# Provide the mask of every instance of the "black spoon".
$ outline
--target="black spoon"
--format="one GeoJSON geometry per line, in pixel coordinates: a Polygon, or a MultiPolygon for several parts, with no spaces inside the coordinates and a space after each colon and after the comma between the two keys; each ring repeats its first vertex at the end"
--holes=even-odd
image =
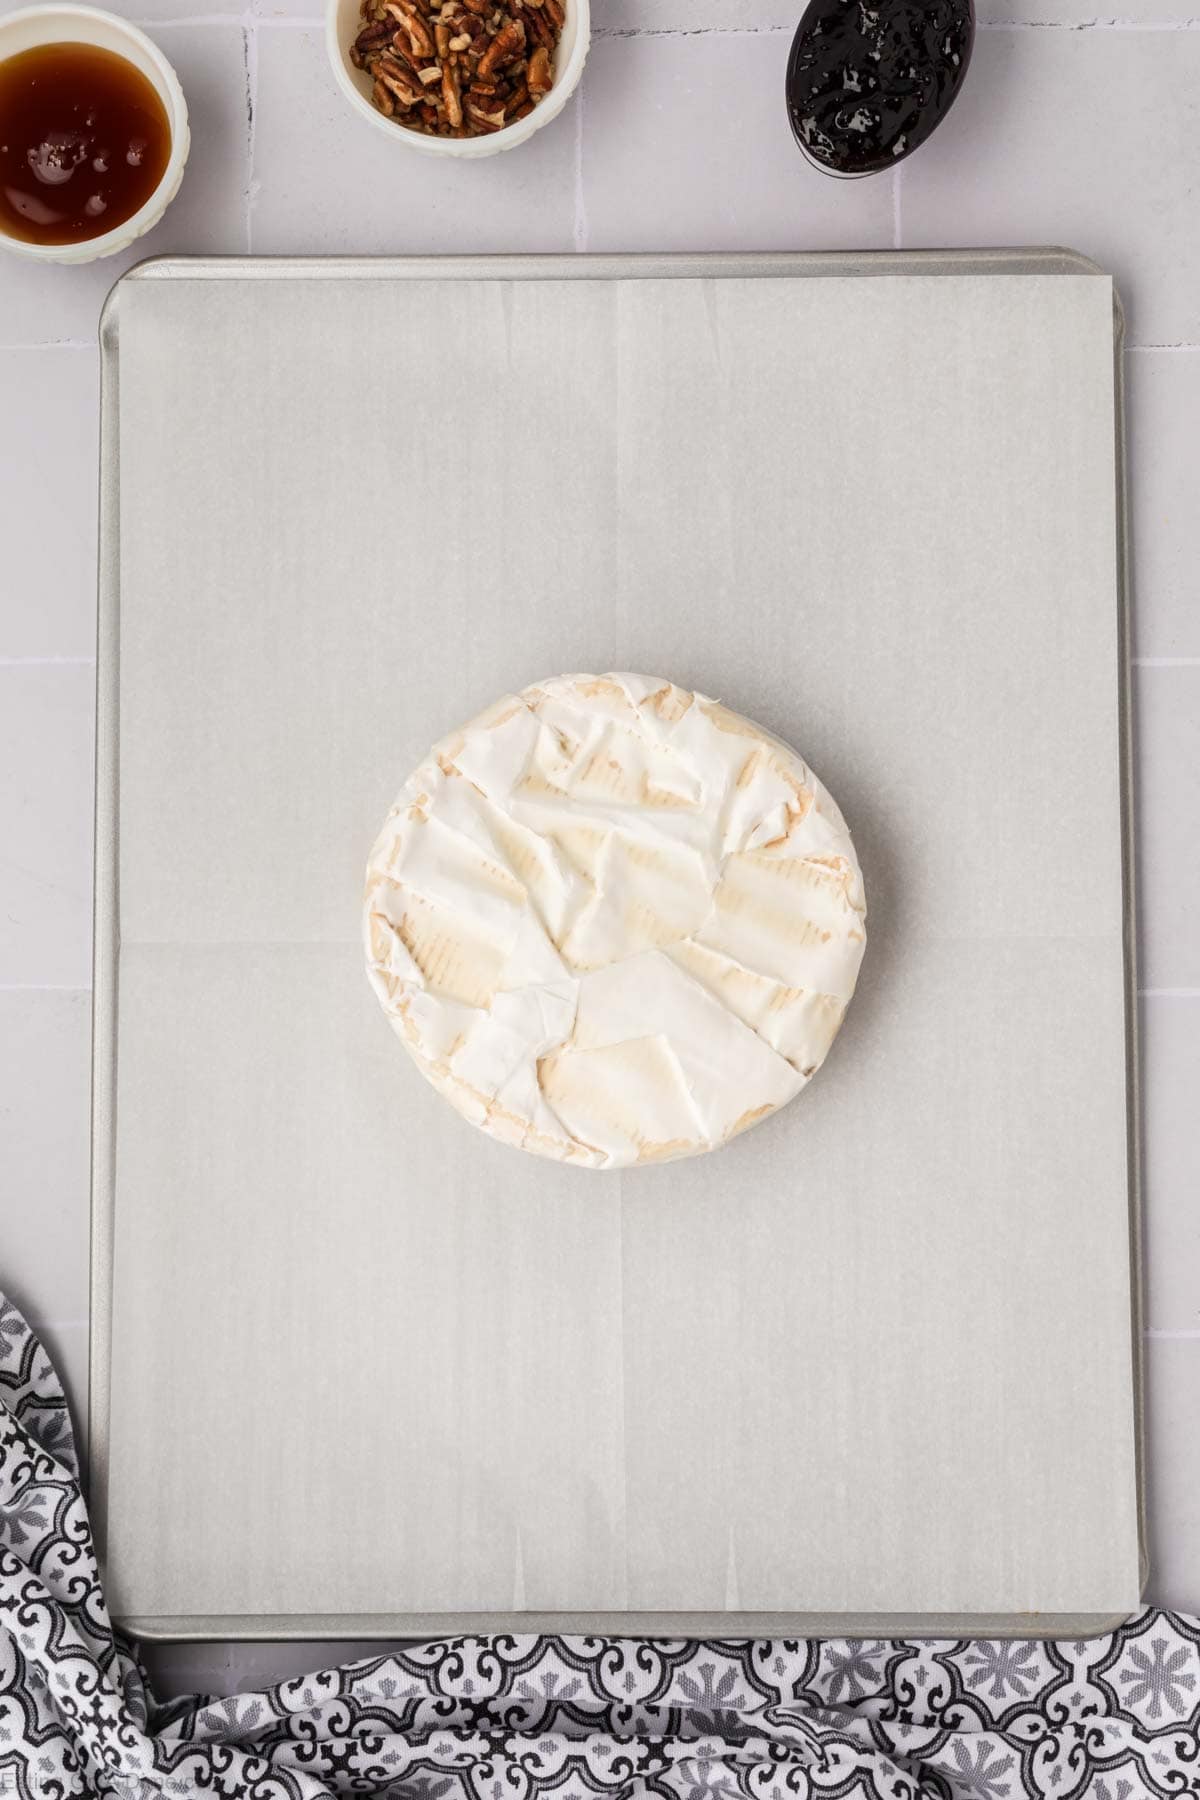
{"type": "Polygon", "coordinates": [[[789,57],[786,91],[789,118],[800,149],[816,167],[836,176],[859,177],[891,169],[920,146],[944,118],[962,86],[974,44],[974,0],[818,0],[811,0],[798,26],[789,57]]]}

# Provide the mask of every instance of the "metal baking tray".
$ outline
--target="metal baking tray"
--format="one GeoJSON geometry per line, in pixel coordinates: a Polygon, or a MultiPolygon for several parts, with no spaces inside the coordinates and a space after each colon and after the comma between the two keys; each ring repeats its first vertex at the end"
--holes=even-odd
{"type": "MultiPolygon", "coordinates": [[[[422,372],[451,367],[465,324],[494,317],[511,359],[513,353],[513,304],[538,314],[536,284],[600,284],[615,298],[612,311],[635,314],[652,290],[665,295],[658,323],[674,318],[667,282],[702,284],[707,325],[715,346],[712,381],[719,380],[727,343],[720,341],[723,295],[754,307],[746,282],[767,282],[766,296],[781,285],[846,279],[873,284],[883,280],[922,283],[944,278],[1037,276],[1105,278],[1089,260],[1063,249],[858,254],[352,260],[169,259],[143,264],[120,281],[105,310],[102,326],[102,485],[97,740],[93,1182],[92,1182],[92,1325],[91,1326],[90,1440],[91,1503],[101,1553],[107,1561],[114,1616],[147,1638],[391,1637],[490,1628],[651,1633],[658,1635],[883,1634],[1082,1635],[1106,1629],[1132,1608],[1144,1577],[1135,938],[1130,777],[1129,626],[1122,357],[1123,324],[1119,301],[1113,298],[1112,349],[1116,503],[1108,559],[1115,559],[1116,620],[1097,614],[1097,630],[1115,630],[1111,677],[1119,725],[1114,757],[1113,833],[1119,832],[1119,872],[1115,875],[1122,928],[1123,995],[1113,1013],[1113,1056],[1120,1056],[1125,1087],[1125,1169],[1128,1183],[1128,1228],[1119,1247],[1111,1230],[1104,1274],[1108,1317],[1114,1323],[1120,1310],[1119,1295],[1133,1314],[1108,1335],[1122,1339],[1114,1353],[1127,1363],[1129,1444],[1119,1417],[1106,1453],[1129,1466],[1129,1504],[1136,1514],[1134,1559],[1141,1577],[1129,1575],[1114,1590],[1110,1602],[1033,1610],[1021,1603],[1006,1610],[948,1600],[945,1583],[935,1579],[938,1560],[968,1568],[972,1527],[961,1519],[963,1542],[924,1545],[914,1555],[932,1558],[927,1583],[937,1594],[932,1605],[856,1604],[855,1593],[879,1590],[881,1581],[820,1564],[823,1515],[798,1488],[788,1509],[788,1480],[813,1452],[801,1442],[803,1425],[818,1415],[798,1409],[792,1391],[795,1369],[788,1364],[772,1401],[791,1396],[779,1434],[798,1434],[798,1442],[785,1456],[761,1433],[755,1441],[739,1443],[731,1427],[730,1390],[715,1397],[711,1425],[718,1487],[723,1475],[722,1459],[741,1456],[747,1481],[763,1479],[782,1567],[782,1603],[763,1603],[770,1582],[771,1555],[762,1560],[763,1543],[771,1544],[771,1528],[756,1528],[759,1572],[734,1562],[735,1525],[728,1525],[728,1556],[719,1505],[714,1518],[702,1518],[695,1555],[698,1570],[708,1555],[720,1575],[701,1582],[694,1604],[647,1603],[658,1570],[671,1562],[661,1544],[645,1556],[647,1573],[612,1602],[613,1586],[598,1604],[577,1597],[602,1579],[570,1572],[572,1556],[588,1568],[589,1549],[572,1538],[580,1514],[550,1508],[566,1541],[557,1572],[538,1563],[543,1544],[517,1524],[517,1575],[503,1578],[504,1595],[468,1570],[468,1589],[453,1604],[415,1605],[397,1598],[390,1512],[359,1499],[350,1507],[350,1524],[340,1544],[328,1526],[334,1515],[322,1498],[323,1488],[342,1479],[328,1470],[330,1444],[339,1445],[339,1393],[328,1390],[326,1370],[288,1366],[288,1379],[246,1319],[257,1303],[277,1332],[289,1327],[286,1295],[290,1285],[312,1297],[304,1263],[307,1240],[330,1256],[330,1241],[303,1211],[300,1228],[264,1238],[257,1229],[260,1213],[283,1202],[251,1192],[232,1212],[211,1170],[197,1183],[194,1167],[217,1153],[188,1137],[190,1100],[200,1113],[208,1103],[206,1063],[199,1077],[188,1065],[193,1016],[203,1011],[204,996],[220,979],[223,926],[214,927],[214,942],[196,932],[195,958],[208,957],[213,977],[163,1000],[164,978],[153,959],[171,959],[179,947],[167,942],[175,908],[191,916],[188,870],[171,869],[161,893],[139,862],[158,850],[159,818],[172,804],[198,805],[206,819],[211,793],[198,775],[195,793],[190,790],[192,764],[208,755],[161,714],[175,704],[186,715],[193,657],[198,679],[216,683],[211,718],[214,732],[238,731],[247,703],[232,650],[229,663],[211,655],[211,637],[228,630],[232,643],[260,591],[277,581],[276,562],[284,562],[304,582],[288,544],[305,535],[307,510],[321,510],[315,487],[331,462],[350,453],[354,444],[354,415],[368,405],[364,389],[347,393],[344,422],[339,414],[330,439],[303,448],[283,433],[275,440],[268,425],[251,417],[230,399],[235,427],[262,433],[255,462],[247,465],[235,433],[213,435],[213,391],[237,364],[231,346],[242,328],[257,332],[265,366],[315,342],[303,329],[308,299],[334,290],[340,303],[337,316],[351,333],[367,318],[379,325],[408,284],[463,284],[462,288],[438,286],[443,304],[424,316],[432,337],[439,334],[438,318],[447,315],[446,336],[403,369],[396,393],[422,372]],[[222,561],[214,542],[229,538],[236,548],[248,483],[263,510],[264,531],[280,533],[276,560],[256,563],[261,589],[235,596],[240,614],[227,610],[217,582],[205,597],[190,588],[189,557],[226,572],[237,564],[222,561]],[[278,1426],[271,1424],[289,1404],[311,1435],[311,1520],[272,1488],[261,1459],[248,1451],[240,1466],[227,1469],[230,1447],[244,1427],[248,1443],[262,1442],[275,1460],[286,1453],[278,1426]],[[229,1286],[197,1292],[214,1271],[203,1230],[210,1230],[228,1246],[229,1286]],[[235,1395],[224,1345],[227,1335],[260,1363],[246,1366],[247,1386],[235,1395]],[[276,1547],[269,1520],[289,1546],[294,1573],[262,1574],[276,1547]],[[811,1540],[813,1602],[792,1539],[811,1540]],[[213,1584],[213,1530],[224,1531],[221,1558],[230,1579],[213,1584]],[[196,300],[181,311],[156,303],[166,288],[196,300]],[[246,296],[271,294],[269,332],[246,296]],[[222,1493],[238,1489],[234,1513],[214,1524],[222,1493]],[[177,374],[176,363],[216,371],[211,379],[177,374]],[[179,1091],[160,1072],[177,1054],[179,1091]],[[248,1492],[251,1518],[244,1532],[236,1515],[248,1492]],[[380,1568],[376,1596],[371,1598],[371,1554],[380,1568]],[[847,1601],[831,1605],[829,1596],[840,1580],[847,1601]],[[202,455],[189,434],[207,429],[202,455]],[[230,1410],[245,1409],[231,1437],[230,1410]],[[197,483],[204,491],[205,506],[192,504],[197,483]],[[202,601],[213,607],[206,632],[202,601]],[[196,355],[196,335],[205,340],[205,355],[196,355]],[[190,334],[181,354],[181,320],[190,334]],[[286,468],[289,483],[280,481],[273,467],[286,468]],[[546,1593],[568,1597],[547,1603],[546,1593]],[[370,1552],[365,1561],[358,1553],[364,1544],[370,1552]]],[[[435,1098],[419,1092],[378,1020],[361,1028],[372,1031],[372,1056],[396,1103],[413,1109],[413,1126],[422,1138],[412,1152],[427,1178],[430,1140],[444,1173],[455,1156],[469,1161],[467,1183],[495,1189],[493,1212],[528,1205],[543,1229],[526,1240],[525,1254],[535,1256],[558,1212],[538,1214],[537,1208],[547,1197],[570,1210],[571,1230],[597,1233],[594,1281],[601,1290],[612,1245],[600,1243],[612,1223],[617,1233],[617,1274],[634,1283],[649,1274],[665,1282],[663,1307],[675,1310],[687,1335],[686,1292],[670,1291],[676,1253],[655,1239],[655,1219],[670,1217],[671,1229],[685,1234],[690,1219],[708,1234],[709,1261],[696,1266],[713,1283],[718,1314],[728,1326],[735,1297],[721,1286],[720,1262],[730,1252],[714,1222],[714,1180],[719,1199],[745,1201],[752,1209],[765,1181],[779,1180],[780,1159],[797,1154],[821,1131],[819,1105],[830,1106],[881,1027],[877,991],[859,997],[834,1058],[815,1087],[777,1122],[751,1133],[747,1145],[649,1178],[650,1185],[614,1202],[612,1188],[583,1190],[586,1207],[576,1205],[581,1190],[557,1191],[544,1167],[479,1142],[435,1098]],[[621,1248],[619,1214],[638,1248],[621,1248]]],[[[896,902],[902,890],[889,880],[887,834],[879,834],[857,769],[838,766],[838,730],[854,734],[856,721],[872,706],[872,695],[843,699],[818,721],[816,748],[802,718],[793,729],[788,684],[804,685],[799,666],[775,669],[761,704],[740,668],[724,697],[798,742],[847,808],[857,835],[862,834],[870,899],[896,902]]],[[[327,1330],[358,1332],[364,1356],[384,1345],[436,1381],[436,1362],[383,1328],[387,1287],[361,1258],[352,1283],[335,1257],[330,1261],[327,1330]]],[[[694,620],[695,631],[682,632],[677,621],[674,652],[643,652],[654,631],[627,615],[609,661],[628,666],[655,658],[670,665],[651,671],[711,688],[722,684],[722,671],[707,662],[706,637],[721,638],[722,627],[715,612],[694,620]]],[[[478,664],[472,663],[467,643],[480,598],[452,621],[463,665],[420,671],[421,681],[446,690],[430,700],[429,717],[445,729],[491,696],[478,664]]],[[[883,1511],[877,1535],[878,1563],[907,1554],[891,1528],[904,1509],[904,1495],[887,1502],[895,1470],[919,1468],[904,1442],[889,1443],[886,1420],[873,1421],[882,1433],[878,1463],[883,1511]]],[[[414,753],[424,748],[423,725],[405,719],[371,771],[372,797],[363,819],[380,815],[414,753]]],[[[521,663],[527,678],[598,657],[594,646],[605,634],[581,628],[577,655],[569,631],[530,642],[521,663]]],[[[693,1469],[683,1502],[678,1493],[664,1501],[653,1485],[661,1473],[651,1448],[633,1485],[648,1484],[652,1539],[656,1514],[674,1532],[697,1530],[692,1504],[703,1512],[693,1469]]],[[[534,1514],[561,1475],[553,1462],[538,1463],[518,1396],[518,1414],[491,1446],[496,1457],[514,1456],[518,1474],[506,1468],[505,1479],[518,1481],[522,1455],[540,1470],[534,1514]]],[[[424,1527],[435,1537],[441,1523],[434,1517],[487,1495],[487,1479],[456,1464],[459,1451],[440,1445],[446,1468],[458,1483],[442,1492],[424,1527]]],[[[772,466],[744,467],[730,454],[727,442],[713,446],[736,485],[744,480],[748,505],[779,505],[794,493],[780,471],[781,494],[771,495],[772,466]]],[[[701,1414],[675,1410],[669,1393],[662,1400],[660,1463],[687,1456],[701,1414]]],[[[454,1314],[455,1285],[474,1277],[446,1267],[428,1276],[442,1281],[452,1323],[447,1328],[446,1355],[471,1355],[471,1313],[454,1314]]],[[[822,1249],[870,1261],[870,1232],[849,1231],[827,1217],[816,1227],[822,1249]]],[[[577,510],[558,537],[551,531],[551,554],[563,554],[566,568],[579,567],[553,545],[599,530],[588,492],[571,494],[577,510]]],[[[354,582],[328,596],[328,609],[341,608],[347,634],[366,628],[361,609],[372,603],[372,594],[357,600],[354,582]]],[[[394,1480],[397,1466],[386,1418],[374,1443],[366,1446],[363,1479],[370,1488],[372,1456],[382,1457],[386,1475],[394,1480]]],[[[455,1543],[465,1565],[476,1554],[485,1573],[490,1572],[487,1546],[471,1551],[472,1538],[487,1538],[488,1522],[480,1515],[455,1543]]],[[[951,1486],[961,1472],[949,1435],[945,1444],[930,1439],[930,1463],[951,1486]]],[[[595,1432],[602,1433],[610,1396],[601,1381],[579,1398],[583,1412],[595,1414],[595,1432]]],[[[418,1559],[426,1548],[419,1508],[409,1507],[399,1532],[418,1559]]],[[[832,1367],[861,1354],[842,1336],[843,1321],[835,1309],[826,1326],[833,1335],[832,1367]]],[[[928,1405],[936,1413],[940,1395],[966,1393],[960,1370],[947,1368],[931,1389],[928,1405]]],[[[222,883],[236,886],[247,868],[218,843],[215,873],[222,883]]],[[[576,404],[596,411],[593,430],[603,434],[604,382],[576,393],[576,404]]],[[[926,1330],[919,1313],[923,1292],[933,1292],[936,1258],[944,1253],[933,1243],[928,1287],[910,1295],[915,1339],[926,1330]]],[[[626,1392],[621,1417],[628,1428],[651,1430],[650,1413],[636,1417],[643,1402],[626,1392]]],[[[661,526],[652,512],[641,511],[637,523],[652,562],[661,526]]],[[[413,1469],[413,1483],[437,1485],[429,1444],[417,1444],[423,1463],[413,1469]]],[[[602,1494],[594,1516],[583,1518],[584,1536],[592,1540],[610,1528],[602,1494]]],[[[256,706],[272,704],[266,667],[251,672],[256,706]]],[[[548,1406],[561,1408],[555,1424],[570,1437],[569,1394],[555,1390],[548,1406]]],[[[407,523],[399,531],[400,552],[385,539],[375,554],[390,564],[411,540],[407,523]]],[[[658,466],[669,482],[671,458],[678,458],[679,441],[657,445],[658,466]]],[[[871,1384],[863,1370],[845,1392],[861,1408],[871,1384]]],[[[369,466],[361,475],[364,516],[375,506],[369,466]]],[[[747,1229],[780,1231],[783,1214],[756,1221],[752,1210],[747,1229]]],[[[400,1391],[395,1376],[380,1378],[380,1390],[393,1408],[400,1391]]],[[[622,346],[633,344],[651,383],[658,363],[644,360],[644,343],[621,337],[622,346]]],[[[977,1454],[982,1441],[964,1424],[964,1456],[977,1454]]],[[[833,1503],[854,1510],[834,1480],[823,1492],[833,1503]]],[[[335,1455],[359,1464],[359,1443],[336,1447],[335,1455]]],[[[836,1289],[847,1266],[834,1258],[826,1282],[836,1289]]],[[[185,985],[186,958],[171,964],[173,983],[185,985]]],[[[262,1111],[288,1102],[265,1086],[262,1111]]],[[[665,331],[656,356],[667,369],[672,355],[665,331]]],[[[778,313],[763,314],[762,332],[780,331],[778,313]]],[[[798,442],[786,422],[776,423],[791,452],[798,442]]],[[[450,403],[469,407],[469,399],[449,383],[450,403]]],[[[375,1219],[381,1245],[397,1227],[375,1219]]],[[[227,788],[229,810],[237,812],[237,782],[227,788]]],[[[572,1345],[577,1321],[558,1321],[572,1345]]],[[[361,1427],[365,1414],[349,1404],[347,1414],[361,1427]]],[[[469,519],[469,508],[450,508],[453,520],[469,519]]],[[[873,910],[876,940],[887,916],[873,910]]],[[[765,1297],[773,1307],[786,1297],[786,1288],[765,1297]]],[[[759,453],[752,440],[739,448],[751,459],[759,453]]],[[[947,655],[936,643],[923,646],[923,654],[947,655]]],[[[447,1563],[446,1592],[453,1586],[453,1559],[447,1563]]],[[[379,583],[364,564],[377,604],[379,583]]],[[[669,572],[655,564],[655,575],[669,586],[669,572]]],[[[502,1239],[495,1239],[492,1255],[504,1258],[502,1239]]],[[[568,443],[560,467],[568,468],[573,445],[568,443]]],[[[896,1344],[876,1364],[895,1361],[896,1344]]],[[[321,613],[304,611],[306,630],[321,613]]],[[[846,1440],[862,1434],[852,1418],[846,1440]]],[[[539,387],[537,405],[554,406],[539,387]]],[[[353,692],[340,698],[343,720],[353,692]]],[[[1062,1372],[1068,1383],[1078,1383],[1078,1371],[1062,1372]]],[[[952,666],[943,671],[947,683],[956,679],[952,666]]],[[[943,1234],[954,1215],[941,1214],[943,1234]]],[[[579,1345],[563,1351],[568,1365],[579,1345]]],[[[360,1238],[368,1248],[376,1240],[364,1232],[360,1238]]],[[[313,661],[319,663],[320,644],[313,643],[313,661]]],[[[230,772],[215,765],[214,780],[230,772]]],[[[270,736],[255,739],[261,753],[270,736]]],[[[1107,449],[1096,467],[1108,468],[1107,449]]],[[[903,1244],[893,1244],[898,1257],[906,1254],[903,1244]]],[[[810,1304],[819,1290],[804,1289],[810,1304]]],[[[671,1581],[663,1575],[659,1588],[665,1592],[671,1581]]],[[[831,687],[834,663],[824,671],[831,687]]],[[[405,349],[392,354],[403,365],[405,349]]]]}

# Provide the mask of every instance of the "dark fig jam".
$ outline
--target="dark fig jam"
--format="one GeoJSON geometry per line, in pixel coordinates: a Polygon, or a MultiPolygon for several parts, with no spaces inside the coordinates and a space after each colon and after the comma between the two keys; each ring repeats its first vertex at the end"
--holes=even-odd
{"type": "Polygon", "coordinates": [[[974,36],[973,0],[875,0],[811,0],[793,40],[787,75],[787,103],[792,129],[802,149],[817,165],[838,176],[864,176],[891,168],[919,147],[940,123],[959,92],[969,62],[974,36]]]}

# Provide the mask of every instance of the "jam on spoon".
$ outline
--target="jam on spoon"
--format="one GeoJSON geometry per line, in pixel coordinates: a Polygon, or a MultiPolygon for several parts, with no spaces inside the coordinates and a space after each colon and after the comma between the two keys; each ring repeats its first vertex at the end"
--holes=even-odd
{"type": "Polygon", "coordinates": [[[837,176],[864,176],[891,168],[921,145],[941,122],[959,92],[971,55],[975,24],[972,0],[811,0],[798,26],[789,57],[786,91],[789,117],[799,147],[816,166],[837,176]]]}
{"type": "Polygon", "coordinates": [[[152,83],[125,57],[86,43],[61,42],[34,47],[0,62],[0,227],[10,237],[33,243],[63,244],[100,236],[132,217],[156,191],[169,159],[172,133],[166,111],[152,83]]]}

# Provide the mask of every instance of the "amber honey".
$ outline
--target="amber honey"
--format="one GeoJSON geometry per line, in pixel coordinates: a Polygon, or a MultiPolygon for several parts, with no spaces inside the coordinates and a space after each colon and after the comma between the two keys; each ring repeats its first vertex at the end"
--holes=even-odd
{"type": "Polygon", "coordinates": [[[171,131],[167,113],[153,85],[134,65],[115,53],[84,43],[56,43],[33,48],[0,62],[0,228],[10,236],[29,242],[57,245],[99,236],[122,224],[143,206],[160,182],[170,156],[171,131]]]}

